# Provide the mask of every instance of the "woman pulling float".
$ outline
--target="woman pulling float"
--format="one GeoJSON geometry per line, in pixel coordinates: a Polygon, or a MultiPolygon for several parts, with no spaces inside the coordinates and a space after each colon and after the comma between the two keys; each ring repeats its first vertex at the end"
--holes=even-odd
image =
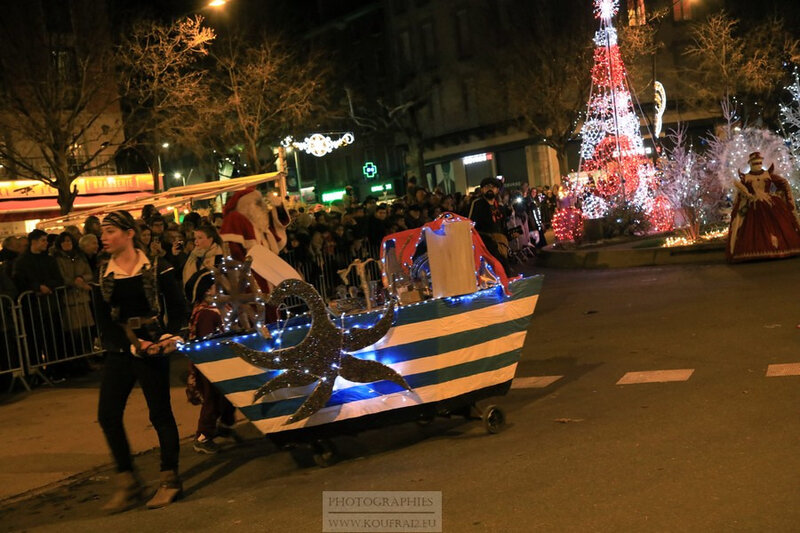
{"type": "Polygon", "coordinates": [[[138,380],[148,405],[150,420],[158,435],[161,455],[161,483],[155,494],[147,503],[147,508],[159,508],[172,503],[182,493],[182,484],[178,476],[179,436],[170,401],[169,372],[169,355],[181,339],[177,336],[186,321],[186,309],[176,274],[169,263],[157,259],[149,260],[139,243],[137,227],[133,218],[127,211],[114,211],[102,221],[102,242],[111,259],[100,273],[99,306],[97,319],[103,346],[107,353],[99,400],[98,418],[117,466],[117,490],[103,509],[118,513],[143,501],[145,488],[134,470],[129,445],[123,425],[123,414],[129,394],[138,380]]]}

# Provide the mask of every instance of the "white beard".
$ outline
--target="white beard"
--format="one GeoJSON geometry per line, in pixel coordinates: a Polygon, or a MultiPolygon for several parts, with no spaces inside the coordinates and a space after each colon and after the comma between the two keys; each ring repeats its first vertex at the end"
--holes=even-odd
{"type": "Polygon", "coordinates": [[[263,236],[269,229],[269,217],[267,213],[263,208],[259,208],[255,203],[244,203],[240,202],[237,207],[237,210],[247,218],[253,225],[257,236],[260,240],[264,238],[263,236]]]}

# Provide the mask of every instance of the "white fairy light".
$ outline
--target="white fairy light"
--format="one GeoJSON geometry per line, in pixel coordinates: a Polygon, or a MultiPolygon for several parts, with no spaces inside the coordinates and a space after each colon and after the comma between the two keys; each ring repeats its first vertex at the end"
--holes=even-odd
{"type": "Polygon", "coordinates": [[[591,195],[583,200],[582,207],[583,217],[586,219],[599,219],[604,217],[608,210],[608,203],[601,197],[595,195],[591,195]]]}
{"type": "Polygon", "coordinates": [[[618,37],[616,29],[612,26],[611,27],[603,28],[599,30],[595,33],[594,40],[594,44],[597,46],[606,46],[607,44],[611,46],[618,44],[618,37]]]}

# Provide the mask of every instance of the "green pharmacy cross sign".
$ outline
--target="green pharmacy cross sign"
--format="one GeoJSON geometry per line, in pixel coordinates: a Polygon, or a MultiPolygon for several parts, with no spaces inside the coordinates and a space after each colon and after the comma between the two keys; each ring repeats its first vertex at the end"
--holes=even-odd
{"type": "Polygon", "coordinates": [[[362,168],[363,174],[365,178],[370,179],[374,179],[378,174],[378,169],[376,165],[372,162],[366,162],[362,168]]]}

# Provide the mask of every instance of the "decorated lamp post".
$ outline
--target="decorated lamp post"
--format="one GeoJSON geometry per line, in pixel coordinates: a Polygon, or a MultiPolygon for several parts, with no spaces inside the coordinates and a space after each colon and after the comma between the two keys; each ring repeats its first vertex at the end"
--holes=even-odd
{"type": "MultiPolygon", "coordinates": [[[[330,134],[314,133],[306,137],[301,141],[294,139],[291,135],[286,137],[282,140],[277,152],[280,162],[283,166],[282,172],[286,172],[286,163],[285,159],[287,150],[294,151],[295,167],[297,173],[298,189],[302,186],[300,175],[300,169],[298,155],[298,150],[317,157],[322,157],[329,154],[335,150],[349,145],[354,142],[354,135],[349,132],[338,135],[338,138],[332,138],[330,134]]],[[[281,195],[285,195],[285,179],[284,182],[284,190],[281,195]]]]}

